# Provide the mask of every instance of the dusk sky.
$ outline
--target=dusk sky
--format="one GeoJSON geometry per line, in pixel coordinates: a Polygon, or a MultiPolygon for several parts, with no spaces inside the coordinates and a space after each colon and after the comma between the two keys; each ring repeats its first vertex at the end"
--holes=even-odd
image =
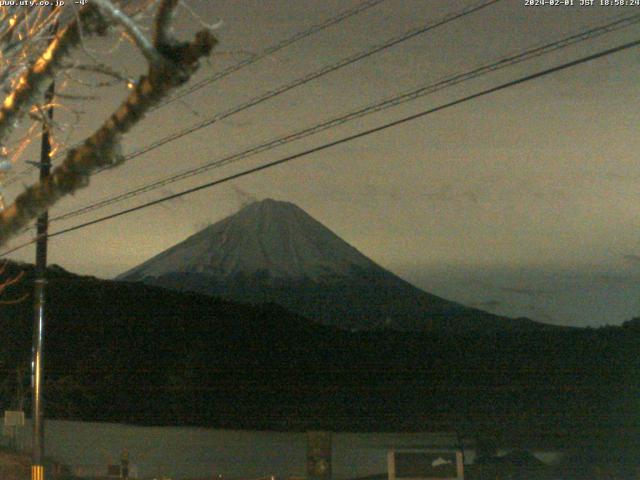
{"type": "MultiPolygon", "coordinates": [[[[555,324],[587,326],[618,324],[640,314],[640,137],[638,133],[640,104],[639,51],[636,47],[489,95],[226,184],[51,239],[48,260],[74,272],[110,279],[235,211],[250,199],[272,198],[294,202],[377,263],[431,293],[498,314],[527,317],[555,324]]],[[[640,15],[640,7],[568,6],[527,6],[524,0],[504,0],[312,81],[222,121],[196,131],[93,178],[89,187],[51,210],[52,217],[215,160],[381,100],[630,15],[640,15]]],[[[387,0],[151,113],[123,142],[125,154],[387,40],[481,2],[466,0],[387,0]]],[[[517,78],[640,38],[640,27],[636,24],[480,77],[286,145],[74,218],[52,223],[52,232],[170,194],[437,106],[517,78]]],[[[179,13],[176,35],[186,38],[204,24],[222,23],[215,32],[221,43],[191,82],[195,83],[362,2],[349,0],[187,0],[179,13]]],[[[63,99],[55,114],[72,144],[96,128],[126,94],[126,84],[92,89],[62,75],[57,81],[65,93],[96,95],[99,99],[88,101],[63,99]]],[[[118,43],[116,36],[87,42],[87,51],[132,78],[143,71],[144,62],[130,43],[118,43]]],[[[27,175],[6,188],[7,202],[36,177],[27,175]]],[[[14,167],[15,173],[25,170],[25,159],[37,158],[36,141],[14,167]]],[[[11,254],[10,259],[34,262],[33,246],[11,254]]],[[[13,240],[11,247],[30,239],[31,232],[13,240]]],[[[82,77],[86,84],[99,78],[91,73],[82,77]]]]}

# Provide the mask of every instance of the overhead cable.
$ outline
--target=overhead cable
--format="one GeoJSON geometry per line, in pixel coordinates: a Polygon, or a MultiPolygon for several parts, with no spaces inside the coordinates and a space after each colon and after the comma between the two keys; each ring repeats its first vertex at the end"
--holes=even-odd
{"type": "MultiPolygon", "coordinates": [[[[51,233],[47,236],[50,238],[62,235],[141,210],[159,204],[253,174],[330,148],[422,118],[426,116],[506,89],[543,77],[548,76],[578,65],[635,47],[640,46],[640,39],[599,52],[504,83],[418,113],[410,115],[388,123],[294,154],[219,179],[124,210],[51,233]]],[[[3,257],[35,242],[37,237],[30,241],[0,254],[3,257]]]]}

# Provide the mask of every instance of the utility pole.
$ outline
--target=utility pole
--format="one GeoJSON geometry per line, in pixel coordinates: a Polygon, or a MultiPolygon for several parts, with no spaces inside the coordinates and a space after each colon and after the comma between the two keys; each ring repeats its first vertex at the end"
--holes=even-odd
{"type": "MultiPolygon", "coordinates": [[[[43,385],[43,365],[45,322],[45,297],[47,257],[48,227],[48,211],[44,211],[37,219],[37,232],[36,255],[34,299],[34,325],[32,355],[32,418],[33,428],[31,480],[44,480],[44,422],[42,393],[43,385]]],[[[51,164],[51,121],[53,117],[53,109],[51,105],[55,90],[55,85],[53,80],[45,94],[45,104],[50,106],[45,110],[48,121],[44,122],[39,166],[40,170],[40,182],[45,181],[50,174],[51,164]]]]}

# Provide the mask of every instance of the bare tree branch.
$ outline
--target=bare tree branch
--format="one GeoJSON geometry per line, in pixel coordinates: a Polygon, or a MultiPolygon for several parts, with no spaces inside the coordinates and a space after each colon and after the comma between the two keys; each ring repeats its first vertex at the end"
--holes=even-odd
{"type": "MultiPolygon", "coordinates": [[[[24,275],[24,271],[21,271],[20,273],[0,283],[0,294],[4,292],[5,289],[14,284],[20,281],[24,275]]],[[[3,267],[3,272],[4,270],[4,265],[3,267]]]]}
{"type": "Polygon", "coordinates": [[[164,59],[162,57],[145,36],[133,20],[118,8],[110,0],[91,0],[101,12],[113,22],[121,25],[125,31],[133,40],[150,64],[156,67],[160,67],[164,59]]]}
{"type": "Polygon", "coordinates": [[[26,293],[16,298],[10,299],[4,300],[6,299],[0,300],[0,305],[13,305],[21,303],[26,300],[29,296],[29,295],[30,294],[26,293]]]}
{"type": "Polygon", "coordinates": [[[124,76],[109,66],[98,62],[94,64],[77,64],[65,65],[65,68],[72,70],[84,71],[86,72],[97,73],[105,76],[110,77],[122,83],[128,83],[131,79],[124,76]]]}
{"type": "MultiPolygon", "coordinates": [[[[27,71],[21,75],[14,90],[6,97],[0,109],[0,143],[4,142],[12,130],[17,127],[18,122],[28,107],[32,105],[47,86],[55,69],[59,64],[62,58],[67,55],[70,49],[77,44],[80,38],[78,21],[73,21],[57,33],[44,52],[27,71]]],[[[105,34],[108,25],[94,7],[88,5],[79,12],[79,16],[83,23],[84,29],[100,34],[105,34]]]]}
{"type": "Polygon", "coordinates": [[[174,11],[179,2],[178,0],[162,0],[158,8],[155,20],[154,43],[157,49],[165,45],[169,45],[170,39],[168,30],[173,16],[174,11]]]}
{"type": "MultiPolygon", "coordinates": [[[[12,277],[7,279],[0,282],[0,295],[3,294],[6,289],[20,281],[24,276],[25,271],[21,271],[12,277]]],[[[29,294],[25,294],[17,298],[8,300],[0,300],[0,305],[6,305],[19,303],[27,298],[29,294]]],[[[8,262],[4,261],[0,267],[0,275],[4,274],[7,266],[8,262]]]]}
{"type": "Polygon", "coordinates": [[[164,56],[161,66],[151,65],[148,73],[140,78],[125,101],[98,130],[79,146],[70,150],[61,165],[55,168],[47,179],[31,186],[18,196],[13,204],[0,213],[0,246],[22,229],[33,219],[53,205],[60,199],[88,185],[90,174],[97,169],[117,165],[123,160],[119,152],[120,138],[139,122],[147,111],[156,104],[174,88],[186,82],[197,69],[199,59],[209,54],[217,42],[214,36],[206,29],[197,33],[193,42],[175,42],[163,46],[159,52],[164,56]]]}

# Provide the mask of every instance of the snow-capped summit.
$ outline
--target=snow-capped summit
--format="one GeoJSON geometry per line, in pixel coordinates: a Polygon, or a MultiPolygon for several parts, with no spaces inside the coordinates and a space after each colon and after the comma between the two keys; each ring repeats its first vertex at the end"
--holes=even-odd
{"type": "Polygon", "coordinates": [[[376,268],[375,264],[297,206],[288,202],[267,199],[247,205],[235,214],[209,226],[137,267],[121,275],[119,279],[134,280],[174,273],[192,273],[212,275],[220,279],[259,274],[282,280],[287,279],[297,280],[306,279],[317,281],[335,276],[347,275],[356,268],[376,268]]]}
{"type": "Polygon", "coordinates": [[[489,331],[535,324],[526,320],[512,320],[493,315],[446,300],[418,289],[375,263],[292,203],[268,199],[247,205],[238,212],[208,227],[120,276],[118,280],[139,281],[178,290],[188,290],[223,297],[237,301],[254,303],[273,302],[303,316],[346,329],[366,329],[387,327],[406,330],[423,330],[428,329],[468,331],[472,330],[489,331]]]}

